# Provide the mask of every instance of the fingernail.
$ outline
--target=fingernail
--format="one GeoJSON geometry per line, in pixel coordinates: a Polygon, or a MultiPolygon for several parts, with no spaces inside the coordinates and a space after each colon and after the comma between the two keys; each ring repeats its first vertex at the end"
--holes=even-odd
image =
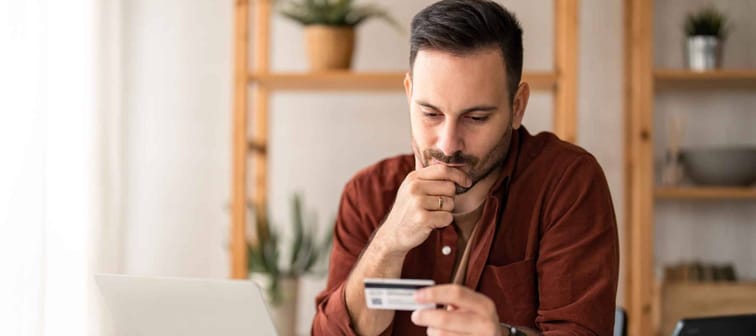
{"type": "Polygon", "coordinates": [[[413,311],[411,315],[411,319],[413,322],[417,322],[419,311],[420,310],[417,310],[413,311]]]}

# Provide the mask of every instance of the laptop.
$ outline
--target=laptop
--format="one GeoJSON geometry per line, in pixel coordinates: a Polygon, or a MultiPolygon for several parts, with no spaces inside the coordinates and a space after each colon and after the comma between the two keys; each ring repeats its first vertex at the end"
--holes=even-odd
{"type": "Polygon", "coordinates": [[[686,318],[678,321],[673,336],[712,336],[716,335],[739,336],[749,336],[756,335],[756,314],[741,315],[695,318],[686,318]]]}
{"type": "Polygon", "coordinates": [[[96,274],[95,279],[105,303],[105,313],[111,317],[115,336],[151,336],[155,335],[168,336],[196,336],[219,335],[233,336],[264,335],[276,335],[275,328],[263,298],[262,291],[254,282],[241,280],[199,279],[159,277],[147,277],[109,274],[96,274]]]}

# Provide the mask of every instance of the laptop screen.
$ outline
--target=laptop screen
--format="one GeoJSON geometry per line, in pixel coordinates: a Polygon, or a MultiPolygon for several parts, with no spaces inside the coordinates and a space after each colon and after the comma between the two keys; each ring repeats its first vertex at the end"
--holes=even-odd
{"type": "Polygon", "coordinates": [[[756,335],[756,314],[741,315],[683,319],[679,321],[672,336],[713,336],[717,335],[740,336],[749,336],[756,335]]]}

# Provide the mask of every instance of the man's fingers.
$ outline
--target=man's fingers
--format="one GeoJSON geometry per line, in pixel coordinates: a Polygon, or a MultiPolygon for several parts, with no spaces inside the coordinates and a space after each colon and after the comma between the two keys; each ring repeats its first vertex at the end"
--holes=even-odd
{"type": "Polygon", "coordinates": [[[425,225],[431,229],[437,229],[445,227],[449,225],[453,222],[453,216],[451,212],[445,211],[433,211],[425,213],[427,214],[423,215],[427,217],[422,221],[425,225]]]}
{"type": "Polygon", "coordinates": [[[471,335],[473,334],[467,333],[461,333],[443,330],[435,328],[430,327],[426,329],[426,335],[429,336],[460,336],[471,335]]]}
{"type": "Polygon", "coordinates": [[[423,326],[446,331],[457,332],[470,332],[470,326],[474,317],[473,313],[464,313],[456,312],[454,313],[439,309],[423,309],[414,311],[411,316],[411,319],[413,323],[419,326],[423,326]]]}
{"type": "Polygon", "coordinates": [[[448,305],[453,305],[459,309],[469,311],[483,316],[487,316],[496,314],[496,310],[493,302],[489,298],[466,287],[454,284],[444,284],[435,286],[427,287],[420,290],[415,294],[415,299],[421,303],[432,303],[448,305]]]}
{"type": "Polygon", "coordinates": [[[435,334],[452,335],[473,335],[488,334],[485,329],[490,328],[491,322],[488,318],[469,312],[452,312],[439,309],[424,309],[415,311],[410,317],[413,323],[419,326],[424,326],[429,328],[429,335],[435,334]]]}
{"type": "Polygon", "coordinates": [[[465,187],[470,187],[472,184],[470,177],[460,169],[454,168],[441,164],[435,164],[422,169],[416,170],[417,177],[424,180],[448,180],[453,182],[458,185],[465,187]]]}
{"type": "Polygon", "coordinates": [[[448,181],[439,181],[422,180],[414,182],[417,184],[417,190],[414,191],[419,195],[440,196],[444,196],[453,197],[457,194],[455,193],[456,188],[454,182],[448,181]]]}
{"type": "Polygon", "coordinates": [[[455,205],[454,201],[454,197],[430,195],[423,197],[423,206],[426,210],[433,211],[452,211],[455,205]]]}

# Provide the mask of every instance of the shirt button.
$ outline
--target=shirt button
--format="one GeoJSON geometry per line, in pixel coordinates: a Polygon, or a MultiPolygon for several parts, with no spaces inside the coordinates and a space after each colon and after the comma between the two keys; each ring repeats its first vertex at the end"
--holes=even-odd
{"type": "Polygon", "coordinates": [[[451,252],[451,247],[449,246],[443,246],[441,250],[442,254],[445,255],[449,255],[451,252]]]}

